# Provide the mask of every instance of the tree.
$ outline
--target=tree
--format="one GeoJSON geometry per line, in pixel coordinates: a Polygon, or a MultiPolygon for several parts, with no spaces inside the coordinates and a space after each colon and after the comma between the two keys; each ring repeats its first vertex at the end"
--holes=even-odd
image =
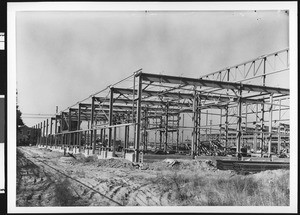
{"type": "Polygon", "coordinates": [[[19,110],[18,99],[18,89],[16,92],[16,102],[17,100],[16,109],[16,118],[17,128],[17,132],[19,132],[19,128],[20,126],[24,126],[24,123],[21,117],[22,115],[21,111],[19,110]]]}
{"type": "Polygon", "coordinates": [[[16,116],[17,122],[17,131],[19,131],[19,126],[23,126],[24,124],[24,123],[21,117],[22,115],[21,110],[20,112],[19,107],[17,104],[16,113],[17,118],[16,116]]]}

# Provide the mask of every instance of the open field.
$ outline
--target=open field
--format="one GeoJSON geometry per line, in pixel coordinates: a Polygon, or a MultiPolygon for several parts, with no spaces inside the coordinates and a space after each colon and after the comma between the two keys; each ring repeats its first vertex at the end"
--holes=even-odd
{"type": "Polygon", "coordinates": [[[146,206],[179,206],[183,205],[198,206],[223,206],[227,205],[252,206],[258,205],[263,206],[289,206],[289,170],[282,170],[264,171],[256,174],[240,175],[230,170],[224,171],[216,169],[215,162],[208,159],[194,160],[178,158],[174,159],[161,159],[153,160],[154,155],[149,162],[139,166],[122,158],[104,159],[98,160],[93,157],[85,157],[79,154],[73,156],[65,156],[61,153],[35,147],[18,147],[17,152],[17,206],[146,206]]]}

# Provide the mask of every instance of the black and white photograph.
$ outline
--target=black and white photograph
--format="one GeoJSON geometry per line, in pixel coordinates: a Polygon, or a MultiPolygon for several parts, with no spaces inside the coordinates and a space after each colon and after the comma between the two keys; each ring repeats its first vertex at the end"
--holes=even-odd
{"type": "Polygon", "coordinates": [[[132,212],[236,212],[295,213],[297,209],[297,104],[297,2],[242,3],[216,2],[212,3],[114,2],[17,3],[9,2],[7,6],[7,15],[8,95],[8,145],[7,197],[9,212],[61,212],[94,212],[98,213],[115,212],[125,213],[132,212]]]}

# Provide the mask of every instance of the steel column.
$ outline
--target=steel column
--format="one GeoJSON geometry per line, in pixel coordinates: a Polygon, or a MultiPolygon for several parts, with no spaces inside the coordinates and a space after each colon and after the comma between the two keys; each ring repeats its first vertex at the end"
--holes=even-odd
{"type": "Polygon", "coordinates": [[[260,138],[260,142],[261,156],[263,155],[264,143],[264,132],[263,134],[264,130],[264,104],[261,104],[261,119],[260,117],[261,125],[260,131],[261,133],[260,138]]]}
{"type": "MultiPolygon", "coordinates": [[[[109,123],[108,121],[109,126],[112,126],[113,124],[113,96],[114,92],[113,91],[113,87],[111,87],[110,90],[110,99],[109,103],[110,101],[109,106],[109,123]]],[[[108,140],[108,147],[111,148],[112,138],[112,129],[113,128],[109,127],[108,140]]]]}
{"type": "Polygon", "coordinates": [[[92,154],[96,153],[95,152],[95,142],[93,137],[94,133],[93,127],[94,125],[94,120],[95,104],[95,97],[92,97],[92,101],[91,114],[91,128],[92,130],[90,132],[91,136],[90,134],[90,139],[92,146],[92,154]]]}
{"type": "Polygon", "coordinates": [[[44,119],[43,126],[43,146],[45,143],[45,123],[46,123],[44,119]]]}
{"type": "Polygon", "coordinates": [[[178,148],[179,146],[179,133],[180,119],[180,114],[178,114],[177,117],[177,129],[176,136],[177,134],[176,139],[176,152],[180,151],[179,150],[178,148]]]}
{"type": "Polygon", "coordinates": [[[242,128],[241,126],[242,122],[242,103],[241,99],[242,95],[242,91],[240,90],[239,90],[238,107],[237,106],[238,111],[237,118],[238,118],[237,125],[237,149],[236,147],[237,153],[240,153],[241,151],[241,144],[242,128]]]}
{"type": "Polygon", "coordinates": [[[78,130],[80,130],[81,118],[81,105],[79,102],[78,117],[77,130],[79,131],[78,134],[77,138],[78,138],[77,144],[78,142],[79,149],[81,152],[81,132],[78,130]]]}
{"type": "MultiPolygon", "coordinates": [[[[280,123],[278,126],[278,143],[277,150],[277,154],[280,154],[281,146],[281,138],[280,123]]],[[[279,99],[279,116],[278,118],[280,122],[281,119],[281,99],[279,99]]]]}
{"type": "Polygon", "coordinates": [[[52,147],[52,135],[53,137],[52,132],[53,121],[52,120],[54,119],[50,118],[50,144],[52,147]]]}
{"type": "MultiPolygon", "coordinates": [[[[71,108],[69,108],[68,124],[68,131],[69,131],[73,130],[71,128],[71,108]]],[[[68,141],[67,145],[68,144],[69,147],[71,144],[72,134],[70,133],[67,134],[68,141]]]]}
{"type": "Polygon", "coordinates": [[[167,102],[166,106],[166,110],[165,121],[165,138],[164,143],[165,141],[164,148],[164,152],[167,152],[167,150],[168,142],[167,144],[168,138],[168,124],[169,118],[168,114],[169,110],[168,111],[169,107],[169,105],[167,102]]]}
{"type": "Polygon", "coordinates": [[[194,94],[193,103],[193,115],[192,119],[193,125],[192,140],[191,151],[191,155],[194,160],[195,156],[195,150],[197,146],[197,136],[198,126],[197,119],[198,121],[197,110],[197,105],[198,107],[197,100],[197,95],[195,90],[194,94]]]}
{"type": "Polygon", "coordinates": [[[142,97],[141,99],[142,91],[142,79],[140,75],[138,77],[138,90],[137,95],[138,93],[137,103],[137,107],[136,126],[135,143],[135,161],[138,162],[139,162],[139,158],[140,142],[140,135],[141,117],[141,107],[142,97]]]}
{"type": "MultiPolygon", "coordinates": [[[[272,125],[273,115],[272,111],[273,107],[271,104],[269,111],[269,138],[268,149],[268,153],[269,157],[271,156],[271,152],[272,140],[272,125]]],[[[271,94],[270,97],[270,103],[273,103],[273,94],[271,94]]]]}
{"type": "Polygon", "coordinates": [[[114,127],[113,130],[114,131],[113,138],[113,143],[112,156],[115,157],[116,147],[116,137],[117,127],[114,127]]]}

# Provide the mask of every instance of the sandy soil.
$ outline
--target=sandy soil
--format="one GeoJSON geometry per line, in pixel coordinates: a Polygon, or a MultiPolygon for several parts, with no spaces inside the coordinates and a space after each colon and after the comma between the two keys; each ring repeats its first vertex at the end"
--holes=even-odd
{"type": "MultiPolygon", "coordinates": [[[[171,192],[166,191],[162,192],[157,182],[159,174],[163,171],[171,171],[175,169],[184,169],[195,165],[196,161],[176,160],[168,159],[161,161],[150,163],[146,163],[142,166],[136,165],[127,160],[121,158],[105,159],[97,160],[92,157],[86,158],[79,154],[73,156],[65,156],[61,153],[52,151],[48,149],[42,149],[35,147],[19,147],[18,159],[17,202],[17,206],[50,206],[63,205],[116,206],[120,205],[141,206],[164,206],[173,205],[171,198],[171,192]]],[[[200,166],[208,170],[213,168],[209,162],[200,162],[200,166]]]]}
{"type": "Polygon", "coordinates": [[[17,147],[17,206],[139,206],[179,206],[188,205],[192,206],[225,205],[289,205],[289,170],[270,170],[243,176],[232,170],[219,170],[215,167],[216,163],[214,157],[192,160],[188,157],[184,158],[173,156],[167,156],[147,155],[150,162],[145,162],[141,165],[136,164],[122,158],[100,159],[93,157],[85,157],[80,154],[68,154],[64,156],[63,153],[53,151],[49,149],[33,147],[17,147]]]}

